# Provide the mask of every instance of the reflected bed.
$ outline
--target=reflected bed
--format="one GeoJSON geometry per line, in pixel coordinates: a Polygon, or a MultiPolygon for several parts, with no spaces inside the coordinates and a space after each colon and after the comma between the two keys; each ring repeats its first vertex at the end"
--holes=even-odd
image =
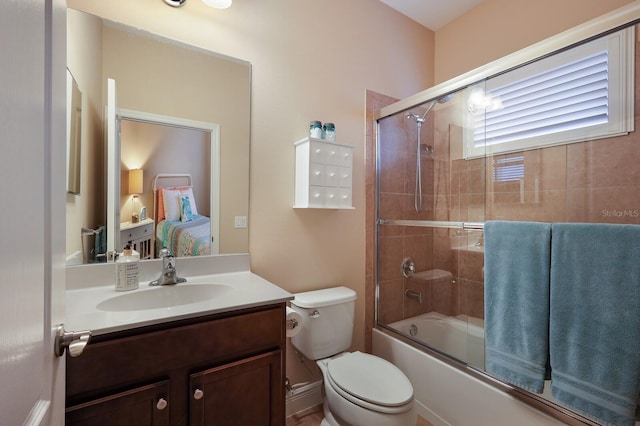
{"type": "Polygon", "coordinates": [[[159,246],[168,248],[174,256],[186,256],[207,255],[211,254],[210,223],[210,218],[203,216],[195,215],[192,220],[187,222],[163,220],[157,224],[156,231],[156,240],[159,246]]]}
{"type": "Polygon", "coordinates": [[[210,255],[212,242],[211,235],[211,218],[198,214],[197,205],[192,186],[191,174],[158,174],[154,180],[153,188],[154,194],[156,228],[155,232],[156,240],[156,257],[162,248],[167,248],[175,256],[189,256],[210,255]]]}

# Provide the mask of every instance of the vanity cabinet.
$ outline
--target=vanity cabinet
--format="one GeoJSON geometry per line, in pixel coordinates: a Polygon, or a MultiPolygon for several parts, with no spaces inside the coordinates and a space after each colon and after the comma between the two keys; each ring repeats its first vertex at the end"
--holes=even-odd
{"type": "Polygon", "coordinates": [[[352,209],[352,189],[353,147],[326,140],[307,137],[295,143],[296,156],[295,173],[295,197],[294,208],[315,208],[352,209]]]}
{"type": "Polygon", "coordinates": [[[235,313],[187,320],[95,337],[87,346],[81,356],[75,358],[67,357],[66,421],[68,425],[206,425],[284,425],[285,305],[284,303],[235,313]]]}

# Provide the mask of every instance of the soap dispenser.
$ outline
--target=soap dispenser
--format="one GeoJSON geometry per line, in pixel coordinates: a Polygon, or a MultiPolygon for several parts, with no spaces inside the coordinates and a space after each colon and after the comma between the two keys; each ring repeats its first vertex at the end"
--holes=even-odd
{"type": "Polygon", "coordinates": [[[116,261],[116,285],[115,287],[116,291],[125,291],[137,289],[139,286],[139,271],[138,260],[139,258],[134,255],[132,250],[128,244],[116,261]]]}

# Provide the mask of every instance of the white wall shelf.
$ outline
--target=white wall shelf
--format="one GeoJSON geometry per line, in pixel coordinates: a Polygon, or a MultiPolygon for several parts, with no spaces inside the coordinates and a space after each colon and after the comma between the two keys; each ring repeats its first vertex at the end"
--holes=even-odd
{"type": "Polygon", "coordinates": [[[294,208],[353,209],[352,200],[352,189],[353,147],[336,142],[307,137],[294,143],[296,154],[295,179],[295,195],[294,208]]]}

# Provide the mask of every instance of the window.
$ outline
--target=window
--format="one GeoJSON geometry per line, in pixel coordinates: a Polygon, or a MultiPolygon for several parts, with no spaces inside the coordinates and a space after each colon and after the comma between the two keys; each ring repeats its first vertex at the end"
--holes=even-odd
{"type": "Polygon", "coordinates": [[[524,178],[524,172],[525,168],[524,161],[524,155],[504,158],[494,158],[493,161],[492,177],[494,182],[504,182],[519,181],[524,178]]]}
{"type": "Polygon", "coordinates": [[[465,141],[465,158],[473,158],[491,154],[515,151],[626,134],[633,130],[634,33],[632,27],[537,61],[505,74],[488,79],[485,83],[467,88],[467,110],[465,141]]]}

